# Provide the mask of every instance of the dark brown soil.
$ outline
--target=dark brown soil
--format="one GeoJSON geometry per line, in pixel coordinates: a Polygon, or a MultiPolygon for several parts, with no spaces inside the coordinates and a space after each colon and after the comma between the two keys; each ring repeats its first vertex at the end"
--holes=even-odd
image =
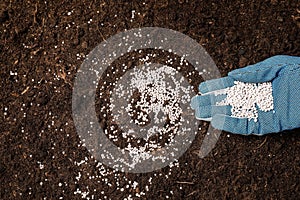
{"type": "MultiPolygon", "coordinates": [[[[79,145],[80,141],[73,124],[71,108],[72,90],[75,75],[86,55],[102,41],[126,29],[149,26],[169,28],[183,33],[199,42],[207,51],[220,69],[223,76],[233,69],[255,63],[274,55],[283,54],[300,56],[300,5],[298,0],[284,1],[277,0],[247,1],[193,1],[189,0],[135,1],[13,1],[5,0],[0,2],[0,51],[1,61],[0,75],[1,79],[0,114],[0,199],[70,199],[81,199],[81,195],[74,193],[77,189],[90,192],[88,196],[94,195],[96,200],[104,198],[99,192],[104,189],[109,199],[121,199],[138,191],[119,192],[115,190],[115,186],[110,187],[85,175],[76,183],[78,170],[91,175],[96,173],[95,163],[91,161],[86,165],[78,167],[73,163],[90,156],[87,150],[79,145]],[[131,20],[132,10],[136,11],[135,18],[131,20]],[[44,166],[41,170],[40,163],[44,166]]],[[[164,199],[168,196],[172,199],[298,199],[300,194],[300,129],[260,137],[235,135],[223,132],[215,148],[204,159],[200,159],[195,152],[200,146],[205,133],[200,131],[191,147],[179,160],[180,168],[172,168],[172,174],[167,179],[168,169],[163,169],[155,174],[162,174],[154,179],[143,199],[164,199]]],[[[136,180],[142,185],[154,176],[155,172],[146,174],[122,174],[132,180],[136,180]]],[[[193,80],[195,86],[200,80],[193,80]]]]}

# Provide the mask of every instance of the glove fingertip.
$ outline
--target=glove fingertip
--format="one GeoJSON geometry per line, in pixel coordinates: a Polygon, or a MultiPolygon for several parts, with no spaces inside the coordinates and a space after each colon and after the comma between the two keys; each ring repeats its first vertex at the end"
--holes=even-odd
{"type": "Polygon", "coordinates": [[[211,124],[214,128],[221,130],[224,130],[224,125],[225,115],[224,115],[216,114],[218,115],[214,115],[212,119],[211,124]]]}
{"type": "Polygon", "coordinates": [[[208,93],[209,91],[207,84],[207,82],[202,82],[201,84],[200,82],[198,89],[201,94],[208,93]]]}
{"type": "Polygon", "coordinates": [[[190,102],[190,106],[192,109],[196,109],[197,108],[199,103],[198,104],[199,99],[198,101],[199,97],[199,95],[197,95],[193,97],[192,98],[190,102]]]}
{"type": "Polygon", "coordinates": [[[232,117],[227,115],[223,115],[219,114],[214,116],[213,117],[211,122],[213,127],[217,129],[233,133],[238,134],[247,135],[249,134],[247,128],[248,127],[247,123],[247,119],[232,117]]]}
{"type": "Polygon", "coordinates": [[[201,83],[198,88],[201,94],[209,93],[215,91],[221,90],[232,86],[233,84],[234,86],[234,80],[230,77],[221,77],[223,78],[209,80],[201,83]]]}

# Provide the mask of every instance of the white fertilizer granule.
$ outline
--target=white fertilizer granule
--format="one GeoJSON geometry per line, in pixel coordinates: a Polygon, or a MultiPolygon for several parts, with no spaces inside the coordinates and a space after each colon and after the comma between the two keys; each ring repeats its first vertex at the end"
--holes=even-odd
{"type": "Polygon", "coordinates": [[[226,98],[220,102],[217,102],[217,105],[221,106],[222,105],[228,105],[232,106],[231,111],[231,116],[241,118],[248,118],[249,120],[254,119],[255,122],[257,122],[258,116],[258,108],[262,111],[266,112],[270,111],[274,109],[274,105],[272,91],[272,86],[271,82],[257,83],[246,83],[238,81],[235,81],[233,86],[217,92],[216,95],[227,94],[226,98]]]}

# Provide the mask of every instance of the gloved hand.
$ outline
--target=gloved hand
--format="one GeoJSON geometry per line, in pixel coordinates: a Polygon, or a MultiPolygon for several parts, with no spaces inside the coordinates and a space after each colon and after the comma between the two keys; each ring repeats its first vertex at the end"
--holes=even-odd
{"type": "MultiPolygon", "coordinates": [[[[229,132],[248,135],[249,134],[263,135],[264,134],[283,131],[300,127],[300,57],[278,55],[280,56],[275,56],[253,65],[230,72],[227,77],[202,82],[199,86],[200,95],[193,97],[191,101],[191,106],[195,111],[195,115],[197,119],[202,120],[211,121],[212,126],[218,129],[224,130],[229,132]],[[221,102],[227,98],[226,89],[235,85],[236,81],[247,83],[254,83],[255,87],[260,83],[269,82],[272,86],[273,91],[271,92],[272,96],[266,97],[273,100],[273,107],[267,111],[263,111],[255,102],[256,114],[257,118],[255,119],[233,116],[232,106],[221,102]]],[[[257,96],[260,98],[264,97],[264,93],[257,96]]],[[[235,98],[240,98],[244,100],[242,96],[235,98]]]]}

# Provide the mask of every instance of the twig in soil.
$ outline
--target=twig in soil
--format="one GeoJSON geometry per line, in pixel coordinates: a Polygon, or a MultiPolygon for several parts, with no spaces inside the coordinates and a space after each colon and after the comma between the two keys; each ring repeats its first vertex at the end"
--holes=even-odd
{"type": "Polygon", "coordinates": [[[255,149],[257,149],[261,148],[266,142],[267,140],[267,136],[264,141],[255,149]]]}
{"type": "Polygon", "coordinates": [[[28,85],[24,91],[22,91],[21,95],[25,94],[29,89],[30,87],[28,85]]]}
{"type": "Polygon", "coordinates": [[[36,24],[37,23],[36,19],[36,15],[38,11],[37,4],[35,4],[35,9],[33,13],[33,24],[36,24]]]}
{"type": "Polygon", "coordinates": [[[187,184],[191,185],[195,183],[191,182],[182,182],[178,181],[175,183],[182,184],[187,184]]]}
{"type": "Polygon", "coordinates": [[[199,150],[194,150],[192,153],[197,155],[199,157],[204,157],[202,155],[203,153],[199,150]]]}
{"type": "Polygon", "coordinates": [[[185,197],[187,197],[191,196],[197,192],[199,191],[197,190],[196,190],[192,192],[185,197]]]}
{"type": "Polygon", "coordinates": [[[103,41],[106,41],[105,37],[103,35],[97,26],[97,30],[101,37],[102,37],[103,41]]]}

